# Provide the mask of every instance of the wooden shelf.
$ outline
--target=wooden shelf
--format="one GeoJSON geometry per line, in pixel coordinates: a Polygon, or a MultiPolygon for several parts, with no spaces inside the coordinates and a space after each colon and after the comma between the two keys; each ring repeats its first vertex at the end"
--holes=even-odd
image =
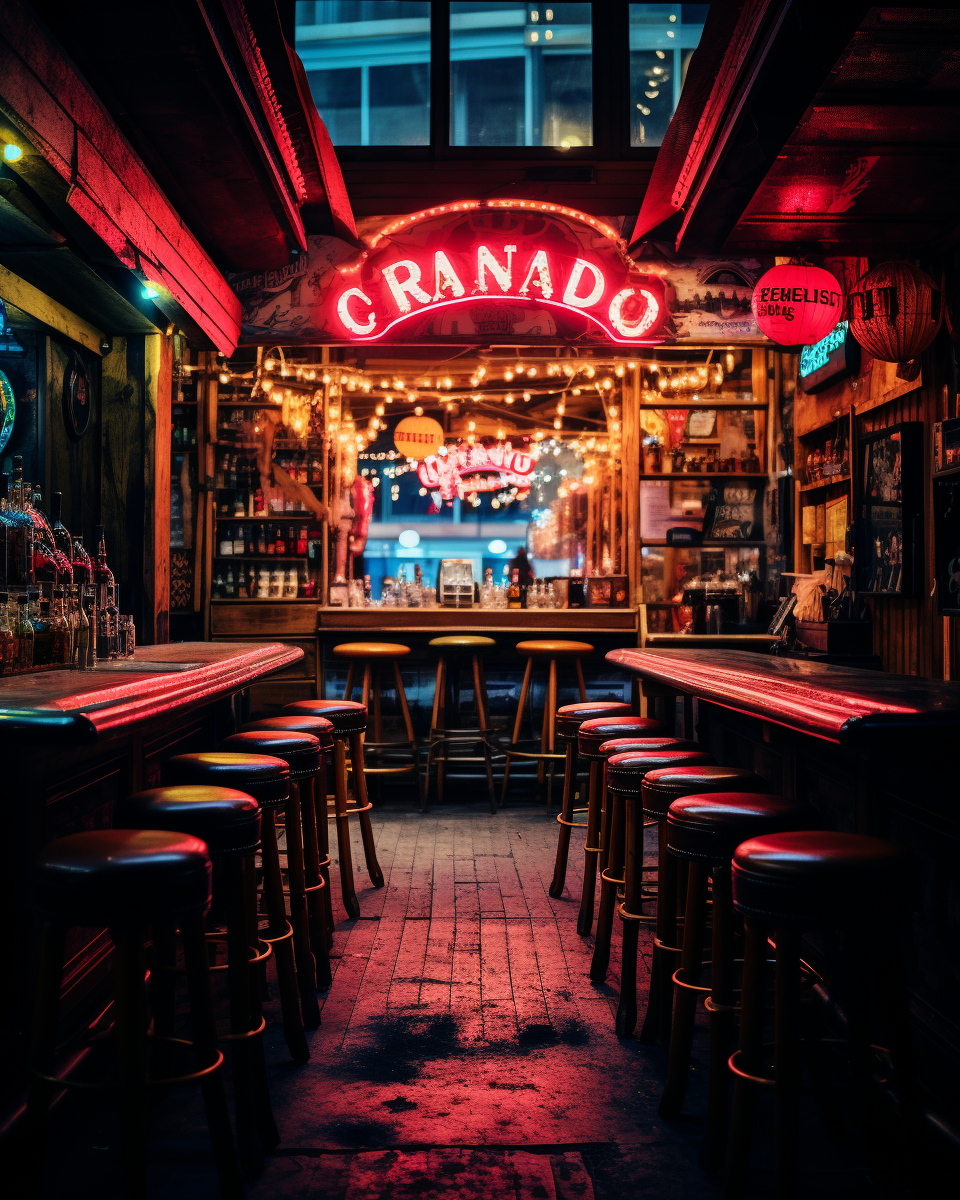
{"type": "Polygon", "coordinates": [[[662,403],[641,402],[638,407],[643,410],[683,409],[688,410],[765,410],[769,407],[766,402],[749,401],[734,401],[722,400],[707,402],[699,401],[694,403],[684,402],[677,400],[666,400],[662,403]]]}
{"type": "Polygon", "coordinates": [[[798,490],[803,493],[819,490],[840,484],[849,485],[851,476],[847,475],[834,477],[828,480],[822,480],[811,483],[802,484],[798,485],[798,490]]]}
{"type": "Polygon", "coordinates": [[[305,555],[278,555],[265,553],[234,555],[221,555],[217,554],[213,556],[214,562],[226,562],[231,563],[235,562],[246,563],[260,562],[264,563],[271,562],[293,562],[306,564],[312,561],[305,555]]]}
{"type": "Polygon", "coordinates": [[[292,522],[296,524],[296,520],[305,518],[309,515],[313,515],[315,520],[315,514],[311,514],[309,509],[301,511],[269,516],[242,516],[219,514],[215,514],[217,521],[222,522],[245,523],[279,523],[292,522]]]}
{"type": "Polygon", "coordinates": [[[769,477],[766,472],[760,473],[745,473],[723,472],[701,473],[680,472],[650,473],[640,472],[638,477],[642,480],[656,480],[660,481],[687,480],[701,481],[708,480],[734,481],[739,480],[765,480],[769,477]]]}
{"type": "Polygon", "coordinates": [[[696,544],[668,546],[666,539],[641,539],[639,544],[643,547],[666,548],[687,550],[704,548],[709,549],[724,548],[732,546],[743,547],[764,547],[767,542],[759,540],[733,539],[715,539],[705,540],[696,544]]]}

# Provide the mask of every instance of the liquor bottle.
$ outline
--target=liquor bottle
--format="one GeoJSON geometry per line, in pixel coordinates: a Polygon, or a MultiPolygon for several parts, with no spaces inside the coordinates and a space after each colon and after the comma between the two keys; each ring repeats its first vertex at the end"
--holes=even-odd
{"type": "Polygon", "coordinates": [[[218,573],[213,583],[214,593],[217,598],[223,598],[225,595],[225,585],[222,573],[218,573]]]}
{"type": "Polygon", "coordinates": [[[228,456],[228,462],[226,482],[225,486],[229,490],[235,490],[237,487],[237,455],[228,456]]]}
{"type": "Polygon", "coordinates": [[[73,640],[71,626],[67,615],[65,603],[65,590],[56,588],[53,593],[53,603],[51,611],[52,651],[52,660],[55,665],[69,666],[72,660],[73,640]]]}
{"type": "Polygon", "coordinates": [[[91,624],[84,601],[83,588],[74,587],[71,596],[71,611],[73,626],[73,664],[79,669],[85,669],[96,664],[92,660],[93,648],[95,639],[91,638],[91,624]]]}
{"type": "Polygon", "coordinates": [[[97,544],[95,573],[97,593],[96,651],[98,660],[108,660],[118,656],[118,629],[116,623],[118,614],[115,603],[115,579],[108,563],[103,526],[96,526],[95,531],[95,540],[97,544]]]}
{"type": "Polygon", "coordinates": [[[507,597],[509,609],[519,609],[522,607],[521,596],[521,590],[519,580],[519,569],[513,569],[507,597]]]}
{"type": "Polygon", "coordinates": [[[15,632],[17,643],[17,655],[16,660],[17,670],[22,671],[29,670],[33,667],[34,651],[34,629],[29,612],[29,598],[25,593],[17,597],[17,614],[15,632]]]}
{"type": "Polygon", "coordinates": [[[12,557],[15,553],[16,543],[16,537],[15,526],[10,509],[9,476],[5,473],[0,473],[0,587],[6,588],[12,580],[12,557]]]}
{"type": "Polygon", "coordinates": [[[72,538],[61,518],[62,508],[62,492],[54,492],[51,494],[50,525],[55,547],[64,555],[68,563],[73,563],[72,538]]]}
{"type": "Polygon", "coordinates": [[[238,556],[242,556],[245,551],[245,533],[243,525],[236,525],[233,532],[232,551],[233,555],[238,556]]]}
{"type": "Polygon", "coordinates": [[[245,534],[244,538],[245,552],[248,556],[252,556],[256,554],[257,550],[257,540],[256,527],[252,524],[245,526],[245,534]]]}
{"type": "Polygon", "coordinates": [[[8,604],[8,594],[0,591],[0,675],[9,674],[16,668],[16,639],[14,631],[11,625],[8,604]]]}
{"type": "Polygon", "coordinates": [[[33,666],[48,666],[54,662],[53,632],[50,608],[50,602],[46,600],[40,600],[36,611],[32,616],[34,635],[33,666]]]}
{"type": "Polygon", "coordinates": [[[283,533],[283,527],[278,525],[276,528],[276,534],[274,546],[274,553],[278,556],[285,556],[287,552],[287,545],[283,533]]]}
{"type": "Polygon", "coordinates": [[[297,541],[295,527],[291,525],[288,527],[286,543],[287,552],[290,556],[297,552],[297,541]]]}
{"type": "Polygon", "coordinates": [[[365,607],[369,607],[371,605],[372,597],[372,591],[371,578],[369,574],[364,574],[364,599],[365,607]]]}
{"type": "Polygon", "coordinates": [[[307,532],[307,526],[303,524],[300,528],[296,543],[296,551],[297,555],[306,557],[307,553],[307,545],[308,541],[307,532]]]}
{"type": "Polygon", "coordinates": [[[15,578],[10,581],[25,585],[33,584],[35,580],[34,565],[34,524],[28,513],[23,476],[22,457],[14,456],[12,504],[11,510],[16,530],[15,545],[13,560],[15,578]]]}
{"type": "Polygon", "coordinates": [[[235,582],[232,565],[228,569],[225,584],[225,594],[227,598],[232,598],[236,595],[235,582]]]}
{"type": "Polygon", "coordinates": [[[267,532],[265,524],[260,524],[258,529],[257,538],[257,547],[256,552],[262,556],[267,553],[267,539],[266,534],[267,532]]]}
{"type": "Polygon", "coordinates": [[[823,460],[819,446],[815,448],[813,455],[813,475],[814,481],[819,482],[822,476],[823,460]]]}

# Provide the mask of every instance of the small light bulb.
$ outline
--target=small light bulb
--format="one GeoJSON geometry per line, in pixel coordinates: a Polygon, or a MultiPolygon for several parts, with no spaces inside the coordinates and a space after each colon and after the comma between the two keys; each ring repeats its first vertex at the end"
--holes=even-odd
{"type": "Polygon", "coordinates": [[[509,382],[514,378],[514,374],[512,370],[508,369],[504,371],[503,376],[505,380],[509,382]]]}
{"type": "Polygon", "coordinates": [[[231,377],[230,372],[224,371],[220,373],[219,378],[220,383],[225,384],[229,384],[231,377]]]}
{"type": "Polygon", "coordinates": [[[422,407],[418,405],[414,409],[414,414],[417,416],[422,416],[424,411],[422,407]]]}

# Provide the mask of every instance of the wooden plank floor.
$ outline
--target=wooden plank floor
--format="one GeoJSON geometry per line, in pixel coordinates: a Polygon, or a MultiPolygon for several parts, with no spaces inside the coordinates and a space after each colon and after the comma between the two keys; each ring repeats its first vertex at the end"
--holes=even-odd
{"type": "MultiPolygon", "coordinates": [[[[619,925],[606,984],[592,984],[588,976],[593,941],[575,932],[583,859],[581,831],[575,831],[565,892],[559,900],[549,897],[558,826],[541,806],[512,803],[492,817],[484,799],[462,791],[459,800],[421,815],[402,795],[373,813],[384,888],[370,888],[357,831],[352,842],[362,916],[345,920],[335,872],[333,896],[338,922],[333,953],[334,983],[322,997],[322,1026],[310,1035],[311,1061],[299,1070],[289,1063],[276,1020],[268,1027],[267,1048],[273,1097],[283,1142],[247,1195],[256,1200],[399,1200],[446,1195],[443,1179],[456,1179],[460,1196],[613,1200],[631,1194],[708,1200],[720,1195],[720,1182],[696,1168],[702,1117],[704,1045],[697,1042],[688,1112],[680,1122],[666,1123],[656,1116],[665,1063],[665,1051],[615,1037],[613,1020],[618,996],[619,925]]],[[[203,1119],[194,1089],[185,1088],[155,1111],[151,1144],[151,1197],[190,1200],[216,1195],[203,1119]]],[[[58,1135],[64,1162],[53,1164],[46,1196],[109,1197],[116,1154],[115,1126],[109,1114],[64,1122],[58,1135]]],[[[827,1157],[807,1171],[804,1194],[852,1199],[874,1195],[866,1176],[827,1157]]],[[[772,1195],[770,1163],[760,1164],[749,1195],[772,1195]]],[[[644,931],[641,1000],[645,995],[649,934],[644,931]]]]}

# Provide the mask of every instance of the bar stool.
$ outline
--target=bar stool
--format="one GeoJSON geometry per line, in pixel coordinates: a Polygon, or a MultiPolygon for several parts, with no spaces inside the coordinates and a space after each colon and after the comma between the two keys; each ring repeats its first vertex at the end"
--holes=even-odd
{"type": "MultiPolygon", "coordinates": [[[[208,943],[226,942],[230,1022],[231,1032],[220,1040],[232,1043],[235,1112],[240,1161],[247,1176],[256,1177],[264,1170],[264,1151],[278,1145],[280,1138],[271,1108],[262,1036],[265,1025],[260,1003],[259,966],[273,951],[258,939],[255,920],[256,900],[255,857],[260,845],[261,813],[254,798],[234,789],[205,786],[184,786],[152,789],[123,798],[114,810],[114,827],[122,829],[161,830],[189,834],[206,843],[212,864],[212,919],[226,933],[206,932],[208,943]]],[[[153,935],[157,959],[152,980],[155,1030],[173,1036],[175,996],[172,977],[176,967],[176,946],[156,928],[153,935]]],[[[223,969],[211,965],[211,972],[223,969]]]]}
{"type": "Polygon", "coordinates": [[[480,745],[483,759],[457,756],[458,762],[483,761],[486,769],[491,811],[497,813],[497,799],[493,782],[492,753],[499,750],[489,742],[494,731],[489,722],[489,710],[483,664],[483,651],[497,644],[493,638],[471,635],[453,635],[432,638],[427,645],[439,650],[434,699],[426,767],[426,776],[421,796],[421,807],[425,812],[429,801],[431,761],[436,763],[438,802],[442,803],[445,769],[448,758],[446,752],[448,746],[480,745]],[[447,694],[450,689],[451,708],[459,719],[461,711],[460,706],[461,675],[468,664],[471,672],[477,715],[477,728],[447,728],[446,723],[447,694]],[[453,666],[453,679],[448,681],[448,669],[453,666]],[[435,754],[438,747],[445,751],[440,755],[435,754]]]}
{"type": "Polygon", "coordinates": [[[750,838],[735,849],[732,867],[733,908],[744,917],[745,949],[739,1049],[728,1060],[735,1082],[724,1195],[731,1198],[741,1195],[747,1171],[757,1085],[775,1088],[778,1198],[792,1200],[798,1195],[800,1060],[800,933],[811,930],[843,930],[849,974],[848,1037],[854,1083],[865,1087],[870,1074],[870,1047],[866,1024],[869,973],[882,958],[884,976],[868,995],[886,1001],[891,1060],[902,1110],[912,1120],[914,1107],[906,993],[898,951],[872,956],[867,944],[871,931],[887,933],[896,922],[906,856],[902,848],[888,841],[844,832],[787,832],[750,838]],[[768,1078],[763,1073],[764,981],[768,934],[772,932],[776,943],[774,1073],[768,1078]]]}
{"type": "Polygon", "coordinates": [[[538,765],[537,780],[537,799],[539,803],[546,774],[546,763],[551,763],[549,792],[552,792],[552,763],[564,756],[554,753],[555,739],[555,722],[557,707],[557,669],[560,662],[572,662],[575,668],[580,700],[586,702],[586,690],[580,659],[594,651],[593,645],[584,642],[560,640],[526,640],[516,644],[516,652],[527,659],[510,743],[507,749],[501,797],[501,805],[505,802],[512,758],[517,758],[536,761],[538,765]],[[543,714],[539,752],[520,751],[515,748],[519,741],[524,710],[533,676],[535,662],[545,663],[547,667],[547,696],[543,714]]]}
{"type": "Polygon", "coordinates": [[[331,983],[329,956],[334,928],[329,869],[331,864],[326,806],[326,787],[327,767],[333,756],[333,724],[321,717],[280,716],[259,719],[246,723],[238,732],[253,731],[303,733],[317,737],[323,756],[319,777],[322,781],[322,791],[318,793],[316,776],[306,776],[298,781],[302,810],[304,862],[310,942],[317,964],[318,983],[325,988],[331,983]]]}
{"type": "MultiPolygon", "coordinates": [[[[642,815],[658,825],[658,873],[655,933],[646,1013],[639,1039],[643,1043],[669,1043],[672,1015],[672,957],[682,953],[677,944],[677,914],[679,890],[678,859],[667,853],[666,824],[670,803],[684,796],[731,791],[770,794],[769,784],[761,776],[741,768],[712,765],[677,764],[648,772],[642,782],[639,795],[627,798],[627,893],[630,897],[630,856],[642,862],[642,828],[637,838],[638,818],[642,806],[642,815]],[[629,828],[633,812],[633,833],[629,828]]],[[[623,1026],[634,1030],[637,1016],[635,1002],[624,1013],[623,1026]]],[[[628,900],[620,913],[628,921],[631,910],[628,900]]],[[[625,940],[623,977],[628,975],[626,944],[625,940]]],[[[635,995],[636,953],[633,949],[633,974],[635,995]]]]}
{"type": "Polygon", "coordinates": [[[46,845],[37,859],[34,902],[42,919],[37,986],[33,1007],[30,1062],[31,1075],[26,1112],[26,1174],[31,1192],[38,1190],[37,1168],[42,1159],[49,1105],[52,1093],[73,1086],[91,1087],[90,1083],[57,1078],[53,1073],[66,932],[69,927],[108,927],[114,945],[116,1078],[105,1086],[118,1090],[121,1131],[121,1176],[124,1196],[142,1197],[146,1188],[145,1129],[148,1085],[200,1082],[222,1194],[228,1200],[241,1200],[242,1191],[221,1069],[224,1054],[218,1049],[203,920],[211,902],[211,864],[205,843],[188,834],[135,830],[103,830],[69,835],[46,845]],[[192,1042],[176,1041],[193,1049],[198,1069],[174,1078],[149,1080],[145,946],[149,926],[181,929],[190,1002],[192,1042]]]}
{"type": "MultiPolygon", "coordinates": [[[[600,837],[600,897],[594,946],[589,977],[595,982],[603,982],[606,978],[611,948],[614,915],[625,884],[625,808],[621,796],[605,786],[600,837]]],[[[703,749],[698,743],[684,739],[661,736],[647,738],[621,737],[602,743],[598,752],[606,764],[613,755],[631,752],[653,754],[686,751],[699,753],[703,749]]],[[[643,885],[644,899],[648,899],[655,884],[646,879],[643,885]]],[[[644,827],[654,822],[644,821],[644,827]]]]}
{"type": "Polygon", "coordinates": [[[304,700],[290,703],[281,710],[283,716],[308,716],[323,717],[333,725],[334,747],[334,813],[337,831],[341,892],[345,910],[349,918],[359,918],[360,910],[355,888],[353,860],[350,840],[349,819],[353,814],[358,817],[367,870],[373,887],[384,887],[384,878],[377,858],[370,814],[372,807],[366,790],[366,771],[363,755],[363,741],[367,720],[366,706],[350,701],[322,700],[304,700]],[[354,805],[348,803],[347,754],[348,748],[354,785],[354,805]]]}
{"type": "Polygon", "coordinates": [[[273,947],[285,1041],[293,1061],[299,1064],[308,1061],[310,1054],[304,1031],[293,946],[293,925],[287,918],[280,864],[275,815],[288,804],[290,793],[288,764],[279,757],[220,750],[173,756],[161,767],[161,781],[164,786],[207,785],[233,788],[251,796],[258,802],[261,812],[261,854],[264,894],[267,912],[267,929],[258,936],[273,947]]]}
{"type": "Polygon", "coordinates": [[[588,812],[586,808],[576,809],[578,764],[578,732],[584,721],[603,718],[625,717],[631,715],[631,705],[621,702],[584,702],[562,706],[556,711],[555,724],[556,737],[565,745],[564,785],[560,812],[556,818],[560,826],[554,874],[549,890],[549,896],[559,899],[564,889],[572,828],[587,828],[587,822],[573,820],[576,814],[588,812]]]}
{"type": "MultiPolygon", "coordinates": [[[[241,753],[273,756],[286,762],[289,769],[290,784],[289,797],[283,808],[283,825],[290,914],[298,982],[305,1027],[316,1028],[320,1023],[320,1012],[317,998],[318,976],[329,987],[331,974],[326,937],[317,940],[320,969],[311,944],[307,905],[307,887],[304,848],[304,809],[312,809],[311,798],[304,807],[300,789],[302,780],[310,784],[323,765],[323,750],[318,739],[310,734],[285,731],[247,731],[234,733],[221,742],[220,749],[241,753]]],[[[314,835],[311,874],[316,879],[319,875],[319,857],[317,843],[314,835]]],[[[269,824],[272,816],[275,831],[279,808],[274,808],[267,818],[269,824]]],[[[318,892],[324,886],[321,880],[313,885],[318,892]]]]}
{"type": "Polygon", "coordinates": [[[732,855],[738,844],[753,836],[817,827],[817,813],[807,805],[778,796],[739,792],[722,792],[685,796],[669,805],[666,827],[667,853],[689,864],[684,916],[681,965],[674,973],[675,995],[667,1077],[659,1109],[661,1117],[672,1119],[680,1116],[686,1095],[698,994],[704,994],[710,1022],[710,1043],[707,1120],[699,1165],[713,1170],[722,1156],[727,1124],[728,1062],[734,1017],[734,919],[730,875],[732,855]],[[712,885],[712,922],[709,987],[700,987],[708,903],[708,880],[712,885]]]}
{"type": "Polygon", "coordinates": [[[355,642],[339,644],[332,649],[333,656],[349,663],[343,699],[350,702],[355,686],[355,673],[358,666],[362,668],[361,701],[371,717],[373,740],[365,739],[363,745],[365,758],[372,752],[378,765],[366,768],[366,774],[381,777],[413,773],[420,789],[419,768],[419,749],[401,677],[399,661],[410,654],[410,647],[399,643],[355,642]],[[407,737],[406,741],[384,742],[383,737],[381,706],[381,670],[385,664],[392,668],[399,705],[407,737]],[[399,751],[409,751],[412,762],[391,766],[382,766],[384,753],[395,754],[399,751]]]}
{"type": "Polygon", "coordinates": [[[578,758],[589,762],[587,821],[584,849],[585,860],[577,932],[587,937],[592,931],[598,866],[600,864],[602,815],[605,801],[605,770],[606,756],[600,753],[602,743],[618,736],[655,736],[662,733],[662,725],[653,719],[626,715],[620,717],[596,718],[581,723],[578,733],[578,758]]]}

